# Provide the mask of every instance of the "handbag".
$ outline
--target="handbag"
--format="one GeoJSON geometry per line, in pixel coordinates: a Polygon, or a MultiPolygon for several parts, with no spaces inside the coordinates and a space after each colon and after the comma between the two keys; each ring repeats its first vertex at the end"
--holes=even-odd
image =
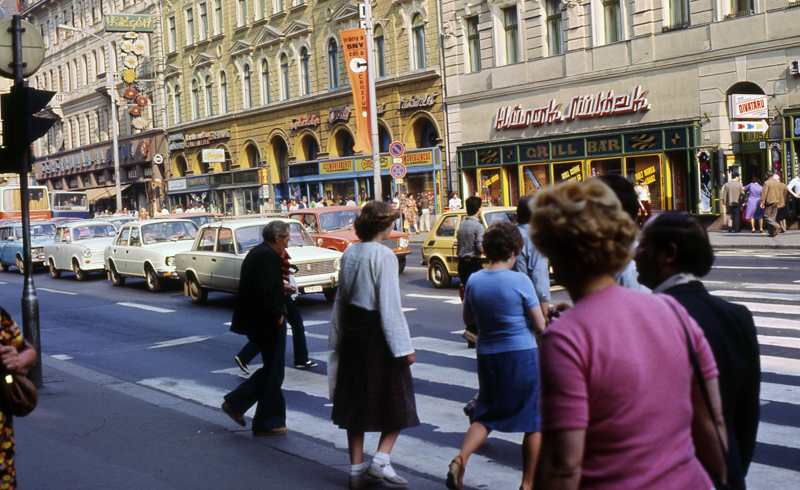
{"type": "Polygon", "coordinates": [[[739,196],[738,203],[741,205],[745,205],[745,204],[747,200],[747,193],[746,191],[742,191],[739,196]]]}
{"type": "Polygon", "coordinates": [[[12,373],[7,373],[4,378],[0,380],[0,403],[3,411],[13,416],[20,417],[26,416],[34,410],[38,401],[38,397],[35,385],[29,379],[24,376],[12,373]]]}

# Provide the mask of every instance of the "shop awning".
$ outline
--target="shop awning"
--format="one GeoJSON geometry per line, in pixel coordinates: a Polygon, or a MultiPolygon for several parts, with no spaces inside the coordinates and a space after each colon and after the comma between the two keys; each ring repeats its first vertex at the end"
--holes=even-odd
{"type": "MultiPolygon", "coordinates": [[[[116,186],[106,186],[108,187],[94,188],[85,190],[89,202],[94,203],[99,200],[104,199],[108,199],[116,197],[116,186]]],[[[131,184],[127,184],[120,187],[121,192],[127,189],[131,184]]]]}

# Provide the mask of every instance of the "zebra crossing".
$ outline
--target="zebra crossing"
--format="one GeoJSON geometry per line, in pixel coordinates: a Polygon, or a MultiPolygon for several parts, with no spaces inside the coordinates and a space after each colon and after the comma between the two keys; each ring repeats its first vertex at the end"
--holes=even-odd
{"type": "MultiPolygon", "coordinates": [[[[747,479],[749,489],[768,490],[800,487],[800,459],[794,458],[794,464],[786,464],[800,453],[800,370],[800,322],[792,319],[800,310],[800,292],[795,285],[779,285],[735,284],[709,281],[708,285],[714,295],[747,306],[754,314],[762,350],[762,371],[766,374],[761,389],[762,417],[757,438],[756,454],[747,479]],[[793,421],[764,420],[765,408],[776,407],[794,414],[793,421]],[[778,453],[788,455],[776,464],[769,458],[759,459],[762,452],[766,454],[778,453]]],[[[474,367],[475,351],[449,330],[440,337],[421,335],[412,337],[419,361],[412,366],[412,373],[419,386],[416,397],[418,412],[423,425],[403,432],[392,454],[393,463],[436,478],[442,478],[468,427],[462,408],[479,386],[474,367]]],[[[287,423],[291,430],[347,450],[346,434],[331,423],[327,376],[324,369],[309,371],[287,369],[283,390],[305,397],[302,408],[288,404],[287,423]]],[[[520,434],[491,433],[486,450],[471,458],[464,485],[470,488],[517,488],[521,475],[520,434]]],[[[166,377],[143,379],[139,384],[217,409],[230,384],[230,376],[245,377],[237,367],[216,370],[203,381],[166,377]]],[[[451,308],[454,314],[460,314],[460,302],[455,294],[417,295],[416,299],[431,307],[451,308]]],[[[307,335],[313,339],[326,339],[327,323],[315,320],[307,335]]],[[[369,452],[377,446],[377,434],[368,434],[365,446],[369,452]]],[[[318,351],[310,354],[315,361],[327,362],[328,352],[318,351]]],[[[244,416],[253,418],[254,408],[244,416]]],[[[251,370],[260,367],[253,363],[251,370]]]]}

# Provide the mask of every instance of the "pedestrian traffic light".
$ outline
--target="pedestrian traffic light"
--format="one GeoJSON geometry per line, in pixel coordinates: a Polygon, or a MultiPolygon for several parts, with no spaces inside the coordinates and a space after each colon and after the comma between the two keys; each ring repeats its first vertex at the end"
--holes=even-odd
{"type": "Polygon", "coordinates": [[[5,148],[18,147],[27,147],[34,141],[45,135],[57,119],[40,117],[34,115],[46,107],[55,94],[54,92],[39,90],[17,84],[11,88],[11,93],[0,95],[0,111],[2,111],[3,125],[3,139],[5,148]]]}

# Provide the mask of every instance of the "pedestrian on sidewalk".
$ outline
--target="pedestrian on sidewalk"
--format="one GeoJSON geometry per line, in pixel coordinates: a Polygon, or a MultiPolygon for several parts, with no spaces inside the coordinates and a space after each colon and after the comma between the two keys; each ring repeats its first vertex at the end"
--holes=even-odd
{"type": "Polygon", "coordinates": [[[429,232],[431,228],[431,213],[430,206],[432,199],[429,197],[427,192],[422,192],[419,202],[419,207],[421,211],[420,222],[420,231],[425,232],[429,232]]]}
{"type": "Polygon", "coordinates": [[[754,175],[750,183],[743,188],[747,193],[747,198],[745,212],[745,219],[750,221],[752,229],[752,233],[756,233],[756,220],[758,222],[760,233],[764,233],[763,226],[763,221],[764,211],[760,204],[761,197],[763,188],[760,179],[754,175]]]}
{"type": "Polygon", "coordinates": [[[242,263],[238,295],[232,318],[231,331],[245,335],[259,346],[264,365],[237,388],[226,395],[221,409],[241,426],[247,425],[242,415],[254,404],[258,403],[252,426],[254,436],[281,435],[287,433],[285,400],[281,388],[284,378],[284,360],[287,327],[283,302],[285,288],[281,273],[282,261],[280,257],[288,245],[290,236],[288,223],[276,220],[267,224],[262,231],[263,242],[252,249],[242,263]]]}
{"type": "Polygon", "coordinates": [[[645,182],[645,178],[639,178],[635,190],[638,197],[640,209],[637,221],[640,226],[643,226],[652,214],[650,203],[650,194],[649,187],[645,182]]]}
{"type": "Polygon", "coordinates": [[[743,191],[743,187],[740,181],[740,177],[738,173],[734,172],[731,176],[731,180],[723,186],[721,199],[727,215],[727,220],[728,232],[740,233],[741,229],[741,217],[742,213],[740,201],[740,197],[743,191]]]}
{"type": "MultiPolygon", "coordinates": [[[[485,228],[480,219],[482,200],[476,196],[470,196],[465,202],[467,216],[462,221],[457,231],[457,250],[458,260],[457,269],[459,278],[461,282],[460,295],[463,299],[466,285],[470,276],[474,273],[483,269],[481,258],[483,251],[482,240],[485,228]]],[[[467,339],[469,347],[474,347],[477,336],[477,327],[473,324],[467,324],[463,337],[467,339]]]]}
{"type": "Polygon", "coordinates": [[[780,226],[776,219],[777,213],[779,208],[784,206],[785,196],[785,192],[782,188],[777,175],[771,171],[766,172],[766,179],[761,195],[760,206],[764,211],[764,218],[768,227],[769,237],[777,236],[780,226]]]}
{"type": "Polygon", "coordinates": [[[417,206],[416,201],[413,195],[409,195],[404,201],[403,210],[405,217],[409,234],[411,233],[411,229],[413,228],[415,234],[419,234],[418,217],[418,210],[417,206]]]}
{"type": "Polygon", "coordinates": [[[487,229],[483,241],[486,257],[491,261],[488,267],[473,274],[467,284],[462,315],[466,324],[476,323],[478,332],[477,352],[479,392],[473,420],[465,436],[459,453],[450,464],[446,480],[447,489],[461,490],[468,458],[482,445],[492,430],[508,433],[524,433],[522,444],[523,469],[521,490],[532,490],[540,443],[538,352],[535,336],[545,329],[545,320],[533,284],[528,276],[513,269],[525,243],[519,229],[511,223],[499,220],[487,229]]]}
{"type": "Polygon", "coordinates": [[[347,430],[350,463],[350,488],[359,489],[380,479],[405,486],[408,481],[396,474],[390,462],[390,453],[402,429],[421,425],[417,414],[410,366],[415,362],[415,353],[401,303],[397,258],[391,250],[380,243],[388,238],[399,214],[390,204],[371,200],[357,215],[354,224],[356,234],[361,241],[347,248],[342,257],[337,295],[332,314],[328,346],[339,360],[329,363],[329,378],[334,382],[332,420],[339,427],[347,430]],[[369,465],[364,460],[364,432],[381,432],[377,453],[369,465]],[[333,373],[332,364],[339,365],[333,373]]]}
{"type": "Polygon", "coordinates": [[[574,304],[543,332],[540,339],[541,413],[542,444],[535,483],[539,489],[566,488],[644,488],[655,490],[682,488],[710,489],[713,485],[700,459],[717,482],[724,482],[726,473],[723,449],[718,442],[716,429],[725,434],[715,360],[706,339],[697,324],[674,299],[623,288],[615,283],[614,275],[628,263],[637,229],[609,187],[594,179],[581,182],[565,182],[537,192],[531,223],[533,244],[550,260],[557,282],[565,287],[574,304]],[[690,360],[687,336],[694,346],[712,402],[711,411],[701,398],[690,395],[698,387],[690,360]]]}
{"type": "Polygon", "coordinates": [[[744,306],[733,304],[708,293],[700,279],[710,272],[714,259],[714,254],[705,229],[694,217],[685,212],[669,211],[656,216],[644,229],[636,256],[642,281],[657,293],[662,292],[675,298],[698,323],[710,345],[719,369],[719,383],[728,444],[728,486],[734,490],[745,490],[745,477],[754,454],[760,407],[759,396],[761,376],[759,349],[756,330],[751,312],[744,306]]]}
{"type": "Polygon", "coordinates": [[[776,220],[779,224],[779,232],[784,233],[787,229],[787,224],[786,220],[791,216],[788,209],[788,197],[789,199],[788,190],[788,186],[780,181],[780,176],[776,173],[775,177],[778,181],[781,187],[781,193],[784,199],[784,205],[778,208],[778,212],[776,216],[776,220]]]}
{"type": "MultiPolygon", "coordinates": [[[[20,330],[8,312],[0,307],[0,359],[2,363],[4,374],[16,374],[24,377],[35,363],[37,354],[35,348],[24,339],[20,330]]],[[[12,490],[17,489],[17,481],[15,467],[15,446],[13,426],[13,418],[4,407],[0,405],[0,457],[0,482],[2,482],[2,488],[12,490]]]]}

